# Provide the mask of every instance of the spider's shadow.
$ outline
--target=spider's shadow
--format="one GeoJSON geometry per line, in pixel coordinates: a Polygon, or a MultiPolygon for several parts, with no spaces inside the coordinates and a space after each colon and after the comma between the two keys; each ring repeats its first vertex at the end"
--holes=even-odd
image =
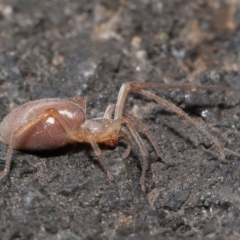
{"type": "MultiPolygon", "coordinates": [[[[85,152],[86,153],[86,157],[90,159],[93,163],[97,163],[99,164],[97,160],[97,157],[94,152],[90,144],[88,143],[77,143],[73,144],[69,144],[65,146],[58,148],[50,150],[38,151],[32,151],[22,150],[17,153],[21,155],[26,154],[28,154],[40,157],[41,158],[48,158],[64,156],[71,156],[75,154],[77,154],[81,152],[85,152]]],[[[99,147],[104,155],[104,153],[105,150],[113,150],[117,147],[113,147],[102,144],[99,144],[99,147]]],[[[126,144],[121,142],[120,141],[118,146],[125,147],[126,144]]]]}

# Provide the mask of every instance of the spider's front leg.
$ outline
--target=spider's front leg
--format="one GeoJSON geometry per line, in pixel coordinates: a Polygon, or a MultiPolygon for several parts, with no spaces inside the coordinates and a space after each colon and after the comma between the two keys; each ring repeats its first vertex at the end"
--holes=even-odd
{"type": "Polygon", "coordinates": [[[173,111],[180,116],[195,126],[195,127],[206,135],[218,147],[221,154],[221,158],[224,159],[225,157],[225,153],[227,152],[236,156],[240,158],[240,154],[236,152],[224,147],[212,134],[210,134],[208,130],[200,124],[195,121],[190,117],[181,109],[177,107],[171,103],[160,97],[146,90],[153,89],[175,89],[195,91],[199,90],[226,91],[231,91],[240,92],[239,88],[220,87],[216,86],[205,86],[183,85],[159,84],[153,83],[129,82],[122,85],[121,89],[120,89],[116,105],[114,118],[115,120],[123,117],[124,107],[128,93],[131,91],[137,92],[161,104],[167,108],[173,111]]]}

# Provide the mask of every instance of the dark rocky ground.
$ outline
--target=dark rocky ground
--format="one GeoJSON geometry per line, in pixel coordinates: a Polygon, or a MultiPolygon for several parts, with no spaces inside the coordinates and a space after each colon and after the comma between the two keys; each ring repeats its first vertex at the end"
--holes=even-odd
{"type": "MultiPolygon", "coordinates": [[[[171,160],[169,164],[162,163],[157,157],[150,143],[146,141],[150,162],[146,180],[147,192],[143,193],[139,185],[141,156],[136,145],[127,159],[122,159],[122,154],[127,145],[122,140],[116,149],[103,148],[104,156],[114,175],[115,180],[110,182],[98,163],[92,149],[87,145],[79,145],[75,153],[70,147],[56,152],[34,154],[24,153],[15,151],[10,174],[0,181],[0,239],[47,239],[51,240],[86,239],[240,239],[240,159],[227,155],[225,163],[220,160],[218,150],[205,135],[196,130],[193,126],[161,106],[134,93],[129,95],[126,110],[137,116],[149,127],[165,157],[171,160]]],[[[104,111],[109,103],[115,103],[120,86],[125,82],[134,80],[159,83],[212,85],[240,87],[240,2],[231,0],[194,1],[190,0],[133,0],[129,1],[103,0],[43,0],[0,0],[0,115],[1,119],[16,107],[35,99],[54,97],[84,96],[88,102],[87,116],[93,117],[104,111]]],[[[239,93],[214,91],[202,92],[173,91],[157,91],[158,94],[185,110],[196,121],[207,127],[224,145],[239,152],[240,142],[240,100],[239,93]]],[[[0,164],[3,169],[7,147],[0,144],[0,164]]]]}

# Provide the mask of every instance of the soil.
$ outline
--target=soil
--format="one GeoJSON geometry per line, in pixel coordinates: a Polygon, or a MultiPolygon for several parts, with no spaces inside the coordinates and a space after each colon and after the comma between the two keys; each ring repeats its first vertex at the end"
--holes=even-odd
{"type": "MultiPolygon", "coordinates": [[[[64,148],[57,151],[34,153],[15,151],[10,172],[0,183],[0,239],[45,239],[49,240],[110,239],[186,239],[240,239],[240,221],[239,217],[240,197],[240,159],[227,153],[225,161],[220,159],[219,149],[202,133],[189,123],[164,107],[136,93],[129,93],[125,109],[142,121],[149,128],[168,163],[164,163],[157,157],[153,147],[142,133],[141,136],[149,153],[149,167],[146,178],[146,192],[142,191],[139,183],[141,171],[141,154],[135,142],[129,156],[124,160],[122,156],[127,146],[125,141],[121,139],[117,148],[102,147],[104,157],[114,176],[114,181],[109,181],[105,173],[100,166],[92,149],[88,144],[81,144],[64,148]]],[[[0,120],[15,108],[31,100],[54,97],[64,98],[73,97],[84,97],[87,101],[87,118],[101,117],[109,103],[116,103],[118,92],[122,84],[131,81],[138,81],[150,83],[208,85],[240,88],[240,2],[231,0],[194,1],[190,0],[57,0],[0,0],[0,120]]],[[[240,94],[232,91],[198,91],[192,92],[180,90],[153,90],[153,92],[184,110],[197,122],[205,127],[225,146],[235,151],[240,149],[240,94]]],[[[3,170],[8,147],[0,143],[0,166],[3,170]]]]}

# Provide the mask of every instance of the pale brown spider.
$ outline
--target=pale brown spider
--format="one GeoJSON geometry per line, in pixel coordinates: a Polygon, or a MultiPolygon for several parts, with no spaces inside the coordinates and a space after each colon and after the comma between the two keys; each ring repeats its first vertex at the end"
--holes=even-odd
{"type": "Polygon", "coordinates": [[[148,164],[148,153],[143,141],[137,132],[136,127],[140,128],[150,141],[154,148],[158,157],[165,161],[166,160],[159,150],[157,145],[153,137],[148,129],[141,121],[124,111],[124,107],[127,95],[131,91],[137,92],[157,102],[170,109],[193,124],[198,129],[202,131],[219,149],[222,159],[224,159],[226,153],[230,153],[240,158],[240,154],[225,147],[201,125],[188,116],[184,111],[167,101],[146,90],[149,89],[178,89],[194,91],[199,90],[227,90],[240,92],[240,89],[227,88],[223,87],[182,85],[159,84],[153,83],[130,82],[122,85],[118,97],[116,105],[109,105],[106,110],[102,118],[86,119],[86,101],[82,98],[61,99],[55,98],[43,99],[29,102],[17,108],[4,118],[0,126],[0,141],[9,146],[5,168],[0,174],[0,180],[9,172],[13,149],[24,150],[45,150],[58,148],[67,144],[77,142],[85,142],[90,143],[101,165],[107,174],[108,178],[112,181],[113,177],[108,166],[105,162],[98,144],[103,143],[112,146],[116,146],[118,142],[118,137],[124,137],[128,143],[128,147],[123,156],[125,158],[129,155],[131,148],[131,143],[129,133],[122,128],[122,124],[126,126],[139,146],[142,156],[142,171],[140,181],[141,188],[145,192],[145,177],[148,164]]]}

